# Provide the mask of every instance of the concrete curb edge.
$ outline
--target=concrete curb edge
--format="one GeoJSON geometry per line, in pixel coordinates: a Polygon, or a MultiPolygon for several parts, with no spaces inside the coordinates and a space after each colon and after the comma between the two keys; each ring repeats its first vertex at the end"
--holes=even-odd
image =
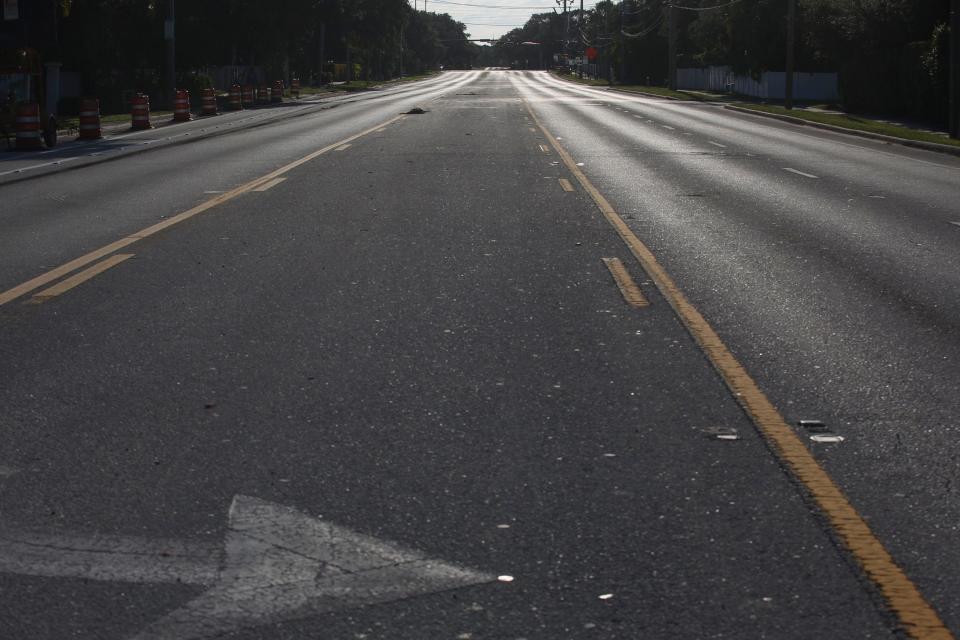
{"type": "Polygon", "coordinates": [[[732,105],[724,105],[725,109],[747,114],[774,119],[802,126],[807,126],[824,130],[846,134],[919,149],[953,155],[960,157],[960,148],[936,143],[912,140],[859,130],[816,122],[796,117],[764,112],[732,105]]]}

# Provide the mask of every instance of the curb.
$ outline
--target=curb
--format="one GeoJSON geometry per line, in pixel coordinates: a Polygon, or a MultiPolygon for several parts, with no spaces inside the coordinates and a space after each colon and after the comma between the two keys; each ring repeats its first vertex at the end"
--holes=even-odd
{"type": "MultiPolygon", "coordinates": [[[[155,146],[151,145],[132,147],[124,153],[118,155],[100,156],[85,162],[59,167],[51,171],[44,171],[12,178],[8,176],[0,179],[0,186],[38,179],[56,173],[78,170],[94,164],[101,164],[118,160],[137,154],[148,152],[152,150],[192,143],[238,132],[270,125],[274,123],[292,119],[303,115],[303,111],[298,111],[273,118],[249,124],[241,127],[208,133],[204,135],[195,137],[186,137],[155,146]]],[[[340,105],[336,103],[327,105],[319,100],[308,102],[302,106],[309,107],[318,107],[310,111],[322,111],[335,108],[340,105]]],[[[169,120],[169,116],[159,116],[160,123],[180,124],[169,120]]],[[[101,140],[88,141],[92,144],[109,141],[111,136],[105,135],[101,140]]],[[[118,134],[129,131],[125,124],[123,129],[117,130],[110,133],[118,134]]],[[[161,128],[168,125],[160,124],[157,128],[161,128]]]]}
{"type": "MultiPolygon", "coordinates": [[[[642,96],[677,101],[687,101],[673,96],[668,96],[640,91],[622,89],[612,86],[602,86],[588,85],[571,80],[557,74],[548,72],[553,77],[575,86],[585,87],[595,89],[642,96]]],[[[697,102],[691,99],[692,102],[697,102]]]]}
{"type": "Polygon", "coordinates": [[[924,150],[952,155],[960,157],[960,147],[929,142],[912,140],[881,134],[821,123],[786,115],[763,112],[732,105],[724,105],[724,108],[734,111],[778,120],[802,126],[807,126],[824,130],[841,133],[924,150]]]}

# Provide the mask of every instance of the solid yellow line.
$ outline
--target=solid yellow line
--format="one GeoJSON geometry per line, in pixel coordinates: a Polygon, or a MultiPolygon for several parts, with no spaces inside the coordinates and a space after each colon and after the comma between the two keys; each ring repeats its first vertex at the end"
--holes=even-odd
{"type": "Polygon", "coordinates": [[[98,263],[93,266],[70,277],[43,291],[34,295],[31,299],[32,303],[37,304],[61,295],[113,267],[133,257],[135,254],[116,254],[98,263]]]}
{"type": "Polygon", "coordinates": [[[622,261],[618,258],[603,258],[603,260],[614,279],[625,301],[631,306],[638,308],[649,307],[649,302],[631,276],[622,261]]]}
{"type": "Polygon", "coordinates": [[[559,179],[559,183],[562,189],[566,192],[573,192],[574,188],[570,181],[564,178],[559,179]]]}
{"type": "Polygon", "coordinates": [[[892,612],[897,616],[904,631],[915,640],[955,640],[939,616],[873,533],[869,526],[810,452],[741,364],[735,358],[709,323],[688,300],[654,255],[632,231],[602,194],[597,190],[567,152],[544,126],[526,100],[525,106],[542,132],[649,275],[718,372],[738,402],[770,444],[775,454],[806,489],[829,520],[838,536],[882,594],[892,612]]]}
{"type": "Polygon", "coordinates": [[[135,242],[136,238],[125,238],[89,253],[4,292],[0,293],[0,306],[1,306],[32,291],[58,279],[86,265],[135,242]]]}
{"type": "Polygon", "coordinates": [[[252,190],[252,191],[257,192],[263,192],[268,190],[273,187],[278,185],[287,179],[283,177],[279,177],[281,178],[276,178],[268,182],[262,184],[252,190]]]}
{"type": "Polygon", "coordinates": [[[71,261],[8,290],[0,293],[0,306],[20,297],[116,251],[229,201],[302,165],[340,146],[358,139],[405,117],[400,115],[311,153],[276,170],[204,202],[194,207],[71,261]]]}

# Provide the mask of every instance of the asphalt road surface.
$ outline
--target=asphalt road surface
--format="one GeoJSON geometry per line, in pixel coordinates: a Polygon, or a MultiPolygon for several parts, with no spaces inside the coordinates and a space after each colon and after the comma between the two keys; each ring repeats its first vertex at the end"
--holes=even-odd
{"type": "Polygon", "coordinates": [[[572,85],[542,73],[471,70],[382,91],[208,119],[35,155],[9,153],[0,166],[0,639],[287,639],[952,638],[960,635],[960,330],[960,160],[940,155],[776,122],[705,104],[684,104],[572,85]]]}

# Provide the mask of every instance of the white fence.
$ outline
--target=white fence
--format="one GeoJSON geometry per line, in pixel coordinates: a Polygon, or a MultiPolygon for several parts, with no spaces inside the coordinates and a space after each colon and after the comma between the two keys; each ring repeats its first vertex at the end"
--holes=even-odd
{"type": "MultiPolygon", "coordinates": [[[[683,89],[731,92],[763,99],[783,99],[785,96],[786,72],[764,72],[758,81],[749,76],[737,75],[728,67],[711,66],[706,68],[695,68],[677,69],[678,88],[683,89]]],[[[815,100],[834,101],[839,99],[838,78],[837,73],[803,73],[795,72],[794,77],[794,98],[800,100],[815,100]]]]}

